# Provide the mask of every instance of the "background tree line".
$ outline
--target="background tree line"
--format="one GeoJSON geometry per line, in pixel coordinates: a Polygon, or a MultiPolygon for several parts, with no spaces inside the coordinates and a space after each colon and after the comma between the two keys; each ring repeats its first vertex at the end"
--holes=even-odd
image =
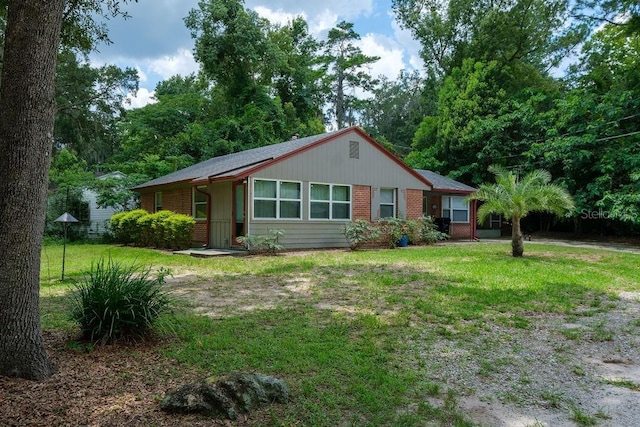
{"type": "Polygon", "coordinates": [[[57,70],[57,107],[53,166],[50,180],[53,189],[63,189],[89,186],[98,189],[102,205],[122,206],[132,185],[212,157],[321,132],[328,128],[359,125],[414,167],[429,169],[476,186],[491,179],[488,168],[492,164],[515,169],[519,174],[544,167],[576,197],[575,227],[579,230],[582,213],[601,209],[621,232],[635,232],[640,221],[640,116],[636,114],[640,100],[640,68],[639,5],[629,0],[568,2],[563,0],[442,1],[393,0],[395,18],[421,42],[424,70],[402,73],[394,79],[370,75],[367,66],[380,59],[363,54],[356,44],[359,38],[351,23],[339,22],[322,41],[311,35],[304,19],[297,18],[285,25],[274,25],[236,0],[207,0],[191,11],[184,21],[194,40],[194,55],[200,66],[198,74],[173,77],[157,84],[154,103],[138,109],[124,109],[126,93],[135,92],[138,83],[136,71],[110,66],[91,68],[85,55],[108,35],[98,23],[85,24],[77,14],[73,30],[63,30],[57,70]],[[123,171],[129,178],[124,182],[94,180],[95,172],[123,171]]]}

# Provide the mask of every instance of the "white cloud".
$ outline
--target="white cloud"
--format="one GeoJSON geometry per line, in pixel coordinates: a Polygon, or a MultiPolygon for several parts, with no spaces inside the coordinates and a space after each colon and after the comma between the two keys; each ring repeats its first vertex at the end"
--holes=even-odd
{"type": "Polygon", "coordinates": [[[148,76],[137,64],[135,68],[138,76],[139,82],[140,83],[144,84],[145,83],[148,81],[148,76]]]}
{"type": "Polygon", "coordinates": [[[182,47],[175,54],[170,56],[168,55],[146,61],[148,70],[160,76],[164,80],[176,75],[186,76],[199,70],[199,66],[195,60],[191,51],[182,47]]]}
{"type": "Polygon", "coordinates": [[[374,34],[370,33],[361,38],[358,44],[364,54],[371,56],[379,56],[380,60],[370,65],[370,72],[373,77],[377,77],[383,75],[391,79],[395,79],[401,70],[406,68],[403,62],[403,52],[399,45],[392,39],[386,36],[379,34],[374,34]]]}
{"type": "Polygon", "coordinates": [[[421,71],[424,67],[424,63],[420,55],[420,52],[422,47],[419,41],[415,40],[410,30],[401,28],[399,24],[396,20],[392,12],[389,12],[389,18],[391,21],[391,25],[393,29],[393,36],[399,46],[404,52],[408,62],[412,69],[421,71]]]}
{"type": "Polygon", "coordinates": [[[255,10],[260,7],[266,9],[284,11],[296,15],[304,14],[308,17],[308,21],[313,21],[316,17],[321,15],[327,11],[337,11],[342,19],[350,20],[363,15],[368,15],[372,13],[374,9],[373,0],[348,0],[350,1],[338,0],[310,1],[295,0],[246,0],[246,6],[255,10]]]}
{"type": "Polygon", "coordinates": [[[307,23],[309,28],[309,33],[316,38],[320,37],[325,34],[328,30],[332,28],[338,23],[339,15],[329,9],[318,9],[317,13],[310,14],[307,10],[291,11],[285,11],[281,9],[274,9],[264,6],[255,6],[253,9],[262,17],[267,19],[273,24],[285,25],[291,22],[295,18],[299,16],[303,18],[307,23]]]}
{"type": "Polygon", "coordinates": [[[314,37],[318,37],[332,28],[338,23],[339,16],[335,13],[328,9],[321,11],[321,14],[314,15],[313,19],[307,20],[309,27],[309,31],[314,37]]]}
{"type": "Polygon", "coordinates": [[[137,92],[135,96],[129,93],[124,104],[125,108],[129,109],[140,108],[148,104],[154,103],[158,101],[154,98],[155,94],[155,91],[150,91],[142,86],[137,92]]]}
{"type": "Polygon", "coordinates": [[[266,19],[273,24],[285,25],[292,21],[298,16],[302,16],[306,21],[308,16],[303,12],[298,14],[290,12],[286,12],[281,9],[273,10],[263,6],[256,6],[254,9],[260,16],[266,19]]]}

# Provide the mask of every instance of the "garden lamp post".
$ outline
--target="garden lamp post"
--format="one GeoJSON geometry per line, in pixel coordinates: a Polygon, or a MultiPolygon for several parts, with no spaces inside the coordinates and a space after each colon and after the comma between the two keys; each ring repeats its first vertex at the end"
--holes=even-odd
{"type": "Polygon", "coordinates": [[[67,229],[67,225],[70,223],[78,223],[79,221],[66,211],[61,216],[57,218],[54,222],[59,222],[63,223],[64,232],[63,245],[62,273],[61,281],[64,281],[65,263],[66,251],[67,229]]]}

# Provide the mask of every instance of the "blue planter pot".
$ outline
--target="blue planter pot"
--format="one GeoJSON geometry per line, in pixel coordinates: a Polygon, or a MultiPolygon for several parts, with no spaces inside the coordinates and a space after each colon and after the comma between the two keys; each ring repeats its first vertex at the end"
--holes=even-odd
{"type": "Polygon", "coordinates": [[[399,247],[407,247],[408,245],[408,236],[404,235],[406,236],[403,236],[398,240],[397,245],[399,247]]]}

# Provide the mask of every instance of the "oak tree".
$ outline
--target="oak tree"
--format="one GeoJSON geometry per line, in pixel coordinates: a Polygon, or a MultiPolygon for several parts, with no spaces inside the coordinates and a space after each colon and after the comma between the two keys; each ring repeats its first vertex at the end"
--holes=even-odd
{"type": "Polygon", "coordinates": [[[40,326],[39,307],[39,287],[40,253],[45,216],[46,196],[55,114],[55,81],[56,59],[64,9],[65,0],[8,0],[2,74],[0,86],[0,166],[0,235],[4,237],[0,249],[0,375],[13,376],[37,380],[49,378],[54,369],[46,354],[40,326]]]}

